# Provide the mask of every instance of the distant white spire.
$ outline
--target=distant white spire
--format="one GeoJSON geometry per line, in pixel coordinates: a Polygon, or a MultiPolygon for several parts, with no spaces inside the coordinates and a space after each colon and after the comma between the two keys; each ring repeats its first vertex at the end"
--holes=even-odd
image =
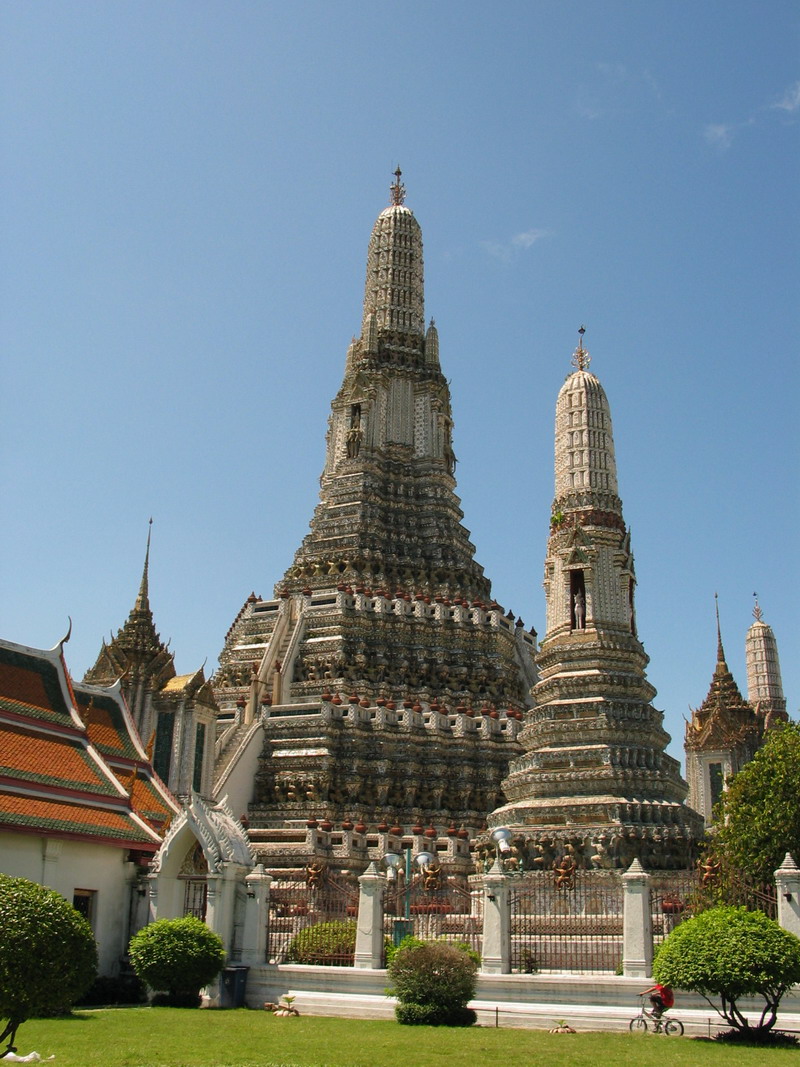
{"type": "Polygon", "coordinates": [[[755,620],[747,632],[746,641],[746,662],[748,693],[748,702],[768,721],[786,719],[786,701],[783,691],[777,644],[772,628],[764,622],[756,593],[754,613],[755,620]]]}

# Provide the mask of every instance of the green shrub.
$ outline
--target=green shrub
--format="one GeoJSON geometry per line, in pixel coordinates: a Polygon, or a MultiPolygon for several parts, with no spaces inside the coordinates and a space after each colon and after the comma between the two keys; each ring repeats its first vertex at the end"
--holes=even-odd
{"type": "Polygon", "coordinates": [[[400,1002],[396,1009],[397,1020],[406,1024],[414,1024],[463,1026],[475,1023],[476,1015],[467,1008],[467,1003],[474,995],[478,965],[471,955],[462,948],[440,942],[426,942],[399,948],[387,970],[392,983],[391,991],[400,1002]]]}
{"type": "Polygon", "coordinates": [[[405,948],[421,945],[426,942],[410,933],[402,938],[399,944],[395,945],[387,941],[385,945],[385,956],[387,968],[399,950],[405,948]]]}
{"type": "Polygon", "coordinates": [[[653,963],[653,976],[656,982],[701,994],[730,1026],[757,1039],[770,1031],[775,1024],[778,1006],[783,995],[793,984],[800,983],[800,940],[760,912],[751,912],[741,907],[720,906],[703,912],[677,926],[661,945],[653,963]],[[759,1022],[753,1027],[736,1004],[742,997],[763,996],[764,1005],[759,1022]]]}
{"type": "Polygon", "coordinates": [[[175,1006],[195,1006],[198,1002],[199,990],[215,979],[224,965],[225,955],[221,939],[200,920],[193,916],[176,919],[161,919],[143,928],[131,939],[129,950],[131,963],[137,975],[150,989],[167,993],[167,1002],[175,1006]]]}
{"type": "Polygon", "coordinates": [[[395,1009],[396,1017],[401,1024],[410,1025],[448,1026],[456,1027],[461,1026],[472,1026],[477,1020],[477,1014],[469,1007],[445,1008],[438,1005],[425,1005],[413,1003],[399,1003],[395,1009]]]}
{"type": "Polygon", "coordinates": [[[437,939],[423,940],[412,934],[404,936],[398,945],[394,945],[387,941],[385,945],[385,956],[387,967],[400,949],[427,944],[449,944],[468,955],[475,962],[477,967],[480,968],[481,958],[480,953],[476,951],[467,942],[450,942],[443,939],[437,939]]]}
{"type": "Polygon", "coordinates": [[[403,1025],[421,1025],[438,1026],[444,1024],[445,1012],[439,1005],[409,1003],[399,1003],[395,1009],[396,1018],[403,1025]]]}
{"type": "Polygon", "coordinates": [[[66,1011],[94,980],[97,963],[96,947],[90,924],[60,894],[28,880],[0,875],[0,1020],[8,1020],[0,1036],[0,1042],[7,1039],[11,1049],[19,1025],[32,1016],[54,1014],[66,1011]]]}
{"type": "Polygon", "coordinates": [[[309,926],[302,930],[293,938],[288,947],[286,958],[288,962],[323,965],[347,965],[352,963],[355,951],[357,925],[355,920],[337,920],[309,926]]]}

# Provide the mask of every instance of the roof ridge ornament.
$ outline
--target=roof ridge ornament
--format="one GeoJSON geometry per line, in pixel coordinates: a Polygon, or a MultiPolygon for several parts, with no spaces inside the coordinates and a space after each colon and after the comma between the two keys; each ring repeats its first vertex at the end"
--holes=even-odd
{"type": "Polygon", "coordinates": [[[406,193],[405,185],[400,181],[402,173],[399,164],[394,173],[396,180],[390,187],[391,203],[392,206],[399,206],[404,204],[406,193]]]}
{"type": "Polygon", "coordinates": [[[578,331],[579,335],[579,342],[578,346],[574,351],[571,363],[580,371],[587,370],[591,360],[588,351],[583,346],[583,336],[585,333],[585,326],[581,325],[578,331]]]}

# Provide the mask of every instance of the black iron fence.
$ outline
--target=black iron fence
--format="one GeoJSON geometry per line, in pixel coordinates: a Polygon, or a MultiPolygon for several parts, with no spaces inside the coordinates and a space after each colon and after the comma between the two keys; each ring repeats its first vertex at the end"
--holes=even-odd
{"type": "MultiPolygon", "coordinates": [[[[623,956],[624,892],[621,871],[575,869],[566,859],[556,869],[513,876],[509,892],[511,972],[520,973],[613,973],[620,970],[623,956]]],[[[353,966],[359,895],[358,883],[310,867],[305,881],[274,881],[270,888],[267,949],[269,963],[289,962],[353,966]]],[[[468,882],[437,870],[434,878],[429,870],[385,885],[383,929],[385,945],[398,944],[406,936],[465,944],[480,955],[483,947],[484,891],[481,877],[468,882]]],[[[754,884],[737,872],[724,871],[709,861],[695,870],[651,873],[649,900],[653,942],[656,948],[680,922],[718,903],[736,904],[777,918],[776,886],[754,884]]],[[[199,910],[205,900],[197,888],[187,889],[187,908],[199,910]]]]}
{"type": "Polygon", "coordinates": [[[623,889],[620,877],[615,872],[572,870],[566,876],[563,869],[529,874],[516,881],[510,895],[511,955],[511,972],[534,973],[544,971],[564,973],[615,973],[623,960],[623,889]]]}
{"type": "Polygon", "coordinates": [[[483,910],[483,890],[481,885],[471,886],[452,877],[443,876],[433,885],[419,874],[407,885],[399,882],[388,888],[384,895],[384,934],[389,943],[397,945],[408,934],[423,940],[436,940],[465,944],[480,955],[482,950],[483,910]]]}
{"type": "Polygon", "coordinates": [[[321,965],[353,966],[357,915],[358,911],[358,885],[327,874],[315,881],[274,882],[270,888],[268,920],[267,957],[270,963],[294,962],[321,965]]]}
{"type": "Polygon", "coordinates": [[[656,948],[679,923],[701,910],[701,891],[702,876],[698,870],[687,870],[652,876],[650,887],[650,909],[653,944],[656,948]]]}

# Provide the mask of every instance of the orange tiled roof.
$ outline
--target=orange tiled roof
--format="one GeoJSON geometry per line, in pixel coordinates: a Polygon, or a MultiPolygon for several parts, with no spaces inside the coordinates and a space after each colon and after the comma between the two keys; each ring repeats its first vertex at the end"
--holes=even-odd
{"type": "Polygon", "coordinates": [[[174,815],[174,810],[167,804],[155,785],[150,779],[137,777],[134,787],[132,802],[135,809],[150,821],[159,824],[165,824],[174,815]]]}
{"type": "Polygon", "coordinates": [[[35,797],[0,793],[0,826],[46,831],[52,833],[66,833],[129,842],[156,844],[142,828],[124,812],[88,807],[84,805],[35,797]]]}
{"type": "Polygon", "coordinates": [[[77,736],[74,741],[63,737],[51,737],[5,723],[0,723],[0,772],[21,779],[110,796],[118,795],[112,784],[100,771],[77,736]]]}
{"type": "Polygon", "coordinates": [[[139,757],[139,753],[130,736],[120,704],[113,697],[95,693],[88,693],[76,685],[74,689],[80,715],[85,724],[91,743],[104,754],[111,756],[117,755],[135,759],[139,757]]]}
{"type": "Polygon", "coordinates": [[[144,842],[155,846],[154,834],[168,824],[175,811],[152,777],[152,768],[145,762],[122,699],[115,692],[88,692],[70,684],[61,656],[0,642],[0,777],[5,779],[0,805],[0,825],[34,833],[68,834],[119,843],[144,842]],[[115,785],[116,779],[127,793],[133,785],[130,807],[115,785]],[[86,729],[70,712],[73,695],[86,729]],[[138,818],[146,822],[147,830],[139,824],[138,818]]]}
{"type": "Polygon", "coordinates": [[[54,663],[43,656],[35,657],[24,652],[0,646],[0,670],[2,674],[2,691],[0,695],[0,708],[53,721],[72,722],[71,714],[65,700],[58,669],[54,663]]]}

